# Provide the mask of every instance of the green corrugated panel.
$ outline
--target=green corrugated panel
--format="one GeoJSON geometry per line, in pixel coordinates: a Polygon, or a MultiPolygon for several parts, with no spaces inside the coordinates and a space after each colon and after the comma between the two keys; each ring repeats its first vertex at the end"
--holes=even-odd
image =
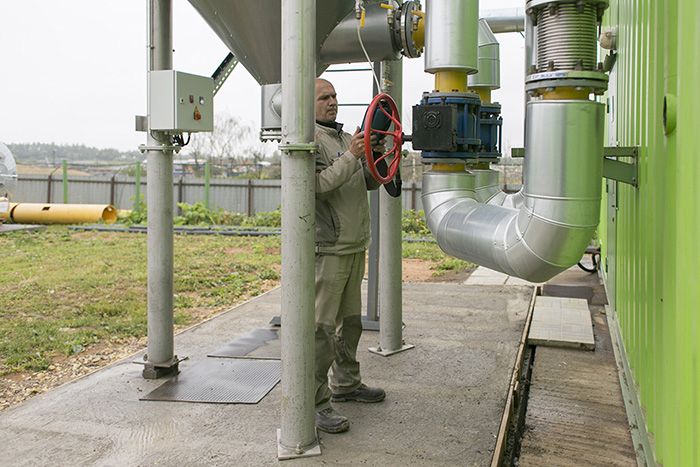
{"type": "Polygon", "coordinates": [[[620,146],[640,146],[638,188],[619,183],[615,227],[604,223],[601,228],[616,232],[615,245],[606,245],[604,251],[614,251],[615,289],[615,308],[641,403],[645,410],[647,427],[652,439],[657,462],[665,466],[686,466],[700,463],[700,234],[700,153],[700,90],[700,8],[695,0],[621,0],[611,2],[608,20],[614,24],[617,16],[618,40],[617,87],[608,93],[617,97],[617,139],[620,146]],[[675,118],[678,123],[674,132],[665,135],[663,113],[665,96],[676,97],[677,112],[667,111],[667,122],[675,118]]]}

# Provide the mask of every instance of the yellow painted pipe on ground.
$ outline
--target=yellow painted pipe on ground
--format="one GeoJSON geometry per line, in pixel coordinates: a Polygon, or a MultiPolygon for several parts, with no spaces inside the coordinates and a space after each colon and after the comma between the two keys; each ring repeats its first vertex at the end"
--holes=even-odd
{"type": "Polygon", "coordinates": [[[67,224],[96,223],[101,221],[108,224],[113,223],[117,217],[117,211],[112,205],[72,204],[50,204],[28,203],[14,203],[10,210],[10,214],[9,218],[12,222],[26,224],[67,224]]]}

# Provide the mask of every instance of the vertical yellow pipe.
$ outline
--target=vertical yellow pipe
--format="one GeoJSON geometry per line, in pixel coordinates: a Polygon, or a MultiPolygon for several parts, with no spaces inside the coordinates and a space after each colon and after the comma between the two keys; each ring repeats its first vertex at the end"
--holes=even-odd
{"type": "Polygon", "coordinates": [[[475,93],[479,95],[481,101],[487,103],[491,103],[491,90],[487,89],[477,88],[470,88],[469,91],[475,93]]]}
{"type": "Polygon", "coordinates": [[[463,72],[441,70],[435,73],[435,88],[437,92],[467,92],[467,75],[463,72]]]}

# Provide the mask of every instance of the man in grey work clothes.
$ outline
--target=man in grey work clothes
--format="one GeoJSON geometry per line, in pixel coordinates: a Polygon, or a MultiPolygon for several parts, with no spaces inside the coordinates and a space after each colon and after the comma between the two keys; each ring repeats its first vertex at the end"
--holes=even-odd
{"type": "Polygon", "coordinates": [[[332,409],[330,402],[358,401],[363,402],[379,402],[385,399],[385,391],[362,384],[356,353],[362,331],[361,312],[361,288],[365,267],[365,252],[370,243],[370,221],[366,190],[379,188],[379,184],[369,175],[364,158],[363,134],[358,128],[352,136],[342,131],[342,124],[336,123],[337,101],[335,89],[329,81],[316,79],[316,142],[318,147],[316,157],[316,206],[315,315],[315,421],[318,429],[330,433],[345,432],[349,427],[349,420],[332,409]]]}

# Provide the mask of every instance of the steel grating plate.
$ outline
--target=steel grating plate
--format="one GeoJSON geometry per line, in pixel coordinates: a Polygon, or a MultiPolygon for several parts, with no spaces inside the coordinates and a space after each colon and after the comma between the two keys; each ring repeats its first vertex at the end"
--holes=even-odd
{"type": "Polygon", "coordinates": [[[147,401],[173,401],[230,404],[256,404],[271,391],[280,380],[281,362],[277,360],[208,359],[184,371],[156,389],[140,399],[147,401]]]}
{"type": "Polygon", "coordinates": [[[281,357],[281,344],[279,338],[279,329],[256,329],[247,333],[239,338],[209,354],[208,357],[236,358],[259,359],[275,359],[279,360],[281,357]]]}

